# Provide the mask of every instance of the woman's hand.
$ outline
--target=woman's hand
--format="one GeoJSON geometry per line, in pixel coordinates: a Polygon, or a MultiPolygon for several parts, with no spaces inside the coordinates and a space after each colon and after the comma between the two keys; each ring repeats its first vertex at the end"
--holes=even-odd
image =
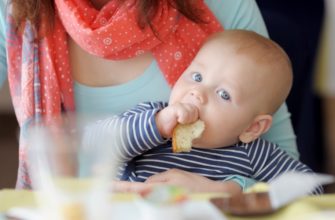
{"type": "Polygon", "coordinates": [[[161,184],[155,184],[140,182],[119,181],[118,181],[114,181],[112,184],[112,191],[114,192],[131,193],[135,193],[146,194],[151,191],[152,188],[157,185],[163,185],[161,184]]]}
{"type": "Polygon", "coordinates": [[[138,182],[129,182],[123,181],[115,182],[113,186],[113,190],[119,192],[128,192],[145,193],[151,190],[154,186],[161,185],[171,185],[183,187],[191,192],[208,192],[227,193],[232,194],[241,193],[242,191],[241,187],[233,181],[228,181],[224,182],[211,180],[200,175],[184,171],[177,169],[170,169],[170,170],[154,175],[148,178],[146,182],[142,183],[138,182]]]}
{"type": "Polygon", "coordinates": [[[148,178],[145,183],[152,184],[162,184],[179,186],[183,187],[191,192],[216,192],[233,194],[242,192],[241,188],[238,184],[233,181],[228,181],[224,182],[220,181],[214,181],[200,175],[193,173],[177,169],[170,169],[170,170],[154,175],[148,178]]]}
{"type": "Polygon", "coordinates": [[[198,108],[194,105],[187,103],[176,103],[168,106],[156,114],[156,124],[159,131],[162,137],[166,138],[170,138],[172,135],[173,128],[178,124],[176,123],[186,124],[191,123],[195,121],[199,118],[199,115],[198,108]]]}

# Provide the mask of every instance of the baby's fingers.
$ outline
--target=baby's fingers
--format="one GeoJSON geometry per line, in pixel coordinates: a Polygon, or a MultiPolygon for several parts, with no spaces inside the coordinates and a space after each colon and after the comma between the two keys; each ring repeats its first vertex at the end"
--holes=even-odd
{"type": "Polygon", "coordinates": [[[177,119],[178,123],[185,124],[191,123],[195,121],[199,118],[199,114],[198,109],[195,105],[189,104],[187,104],[181,103],[178,110],[177,111],[177,119]]]}

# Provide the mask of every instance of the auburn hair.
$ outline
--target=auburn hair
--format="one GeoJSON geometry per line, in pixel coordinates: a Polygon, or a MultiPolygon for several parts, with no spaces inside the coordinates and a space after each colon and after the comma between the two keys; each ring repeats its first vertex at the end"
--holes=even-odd
{"type": "MultiPolygon", "coordinates": [[[[40,20],[40,12],[43,10],[48,16],[48,22],[50,30],[52,29],[54,23],[55,11],[55,7],[54,0],[9,0],[12,7],[13,17],[16,22],[18,30],[22,30],[24,22],[28,20],[32,23],[34,28],[38,31],[39,27],[40,20]]],[[[148,26],[152,29],[155,30],[151,22],[156,14],[158,10],[160,0],[136,0],[137,15],[138,14],[137,20],[139,27],[143,29],[148,26]]],[[[199,23],[204,23],[205,21],[201,18],[202,10],[196,7],[195,3],[199,0],[167,0],[170,6],[175,8],[184,16],[194,22],[199,23]]],[[[113,0],[121,4],[125,2],[125,0],[113,0]]]]}

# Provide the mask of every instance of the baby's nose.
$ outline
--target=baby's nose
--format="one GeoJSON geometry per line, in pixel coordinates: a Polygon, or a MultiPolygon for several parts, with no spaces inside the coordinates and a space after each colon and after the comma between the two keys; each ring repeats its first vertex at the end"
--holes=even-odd
{"type": "Polygon", "coordinates": [[[190,93],[189,93],[192,100],[201,104],[205,104],[206,100],[206,96],[203,93],[203,92],[196,90],[191,90],[190,93]]]}

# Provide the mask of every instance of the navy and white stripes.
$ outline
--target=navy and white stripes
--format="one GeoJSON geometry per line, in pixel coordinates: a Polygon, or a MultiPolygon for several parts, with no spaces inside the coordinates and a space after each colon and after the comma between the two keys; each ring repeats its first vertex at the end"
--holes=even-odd
{"type": "MultiPolygon", "coordinates": [[[[115,136],[115,131],[120,132],[119,138],[114,138],[114,141],[109,141],[122,162],[126,164],[124,169],[122,169],[122,180],[137,181],[144,181],[152,175],[174,168],[196,173],[213,180],[223,181],[234,175],[239,175],[266,182],[270,181],[277,176],[288,171],[297,171],[307,173],[312,173],[311,169],[302,163],[294,159],[280,149],[277,145],[262,139],[258,139],[248,144],[239,143],[233,146],[211,149],[204,149],[194,148],[188,153],[172,153],[171,141],[164,140],[160,135],[155,124],[155,114],[167,105],[166,103],[156,102],[141,103],[135,108],[126,112],[120,116],[110,118],[100,121],[94,133],[104,130],[113,131],[115,136]]],[[[321,187],[316,190],[316,193],[322,193],[321,187]]]]}

